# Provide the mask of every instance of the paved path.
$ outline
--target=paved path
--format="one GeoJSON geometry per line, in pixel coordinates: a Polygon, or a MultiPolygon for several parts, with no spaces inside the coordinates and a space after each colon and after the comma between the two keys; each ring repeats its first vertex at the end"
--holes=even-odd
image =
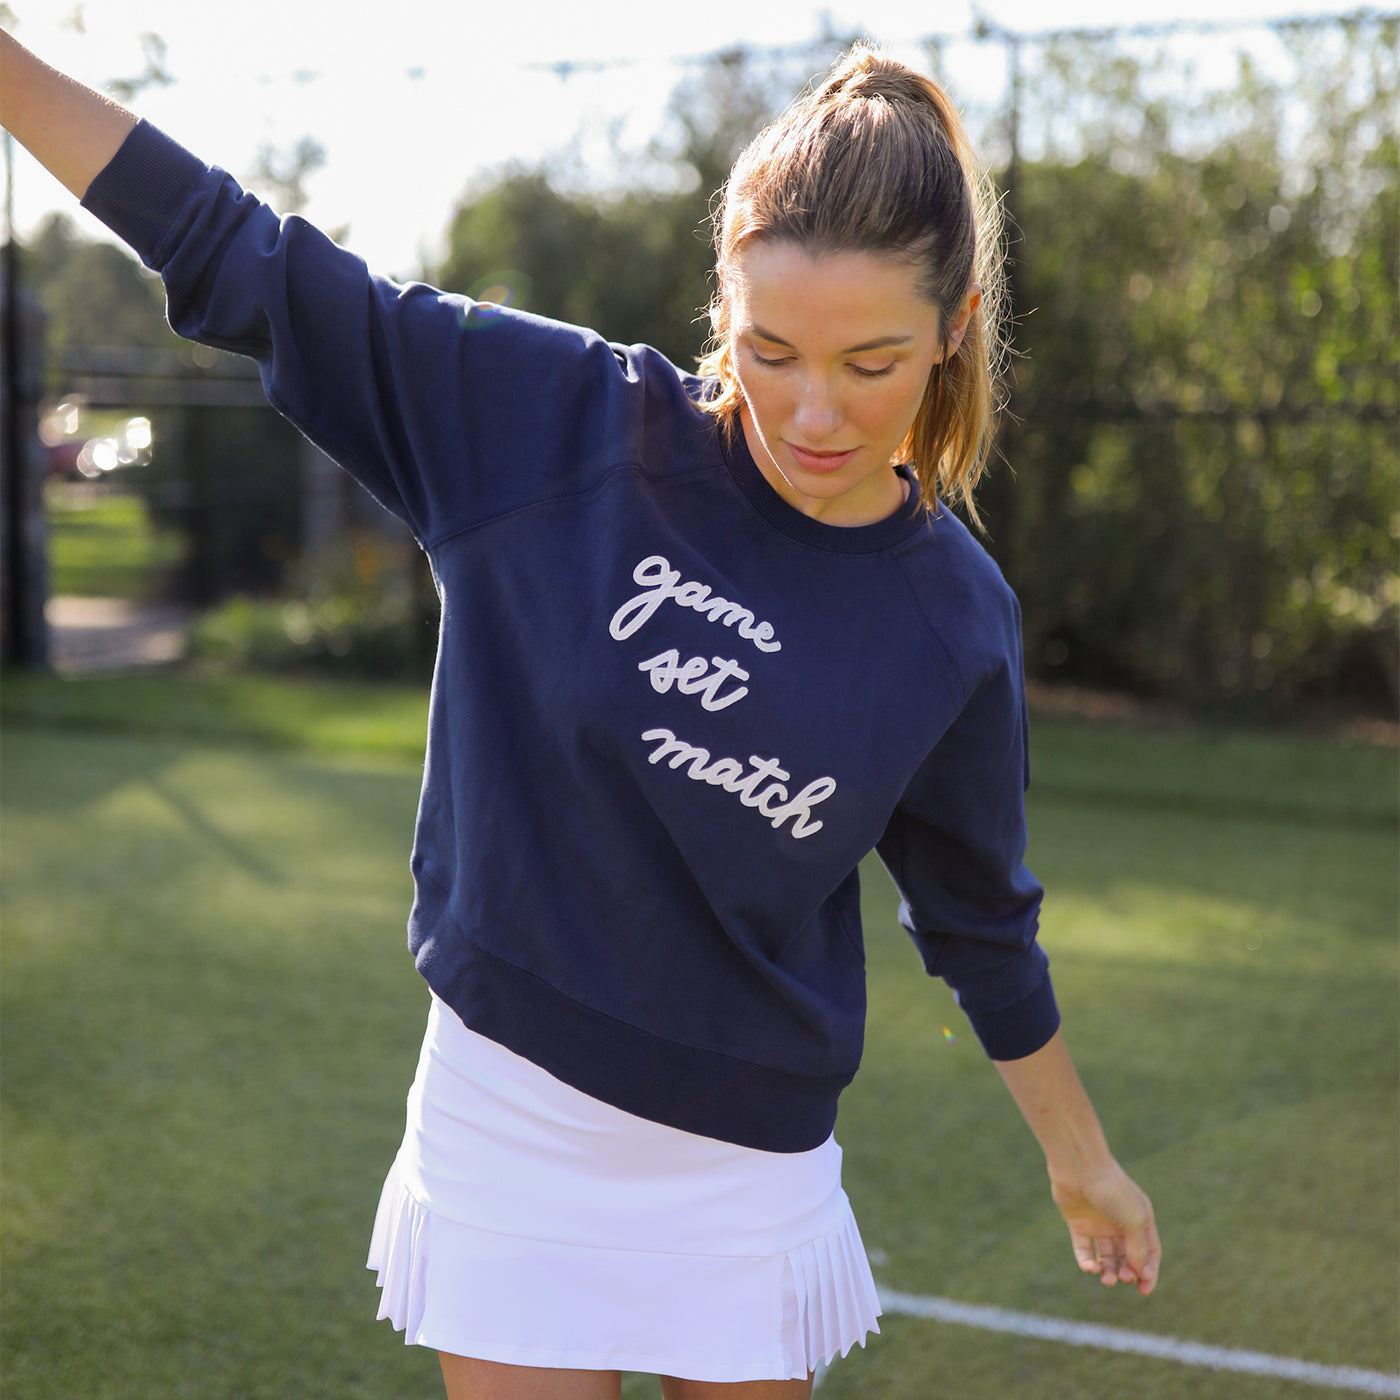
{"type": "Polygon", "coordinates": [[[49,629],[49,658],[54,671],[64,675],[139,668],[179,661],[185,654],[184,626],[188,613],[174,605],[145,605],[118,598],[58,596],[49,599],[44,612],[49,629]]]}

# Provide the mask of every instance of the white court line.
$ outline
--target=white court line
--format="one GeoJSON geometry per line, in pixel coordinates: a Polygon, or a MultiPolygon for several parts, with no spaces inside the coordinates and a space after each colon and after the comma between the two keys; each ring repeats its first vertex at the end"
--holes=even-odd
{"type": "Polygon", "coordinates": [[[1331,1366],[1261,1353],[1180,1340],[1176,1338],[1011,1311],[997,1307],[964,1303],[938,1297],[913,1295],[881,1287],[878,1292],[883,1311],[993,1331],[1155,1357],[1211,1369],[1260,1375],[1378,1395],[1400,1397],[1400,1376],[1348,1366],[1331,1366]]]}

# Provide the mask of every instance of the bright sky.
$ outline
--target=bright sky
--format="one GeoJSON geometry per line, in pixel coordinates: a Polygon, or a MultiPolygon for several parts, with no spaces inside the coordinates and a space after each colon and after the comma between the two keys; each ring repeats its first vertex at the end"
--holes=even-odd
{"type": "MultiPolygon", "coordinates": [[[[370,5],[357,0],[86,0],[10,0],[15,34],[48,61],[95,86],[140,74],[145,65],[139,35],[153,31],[165,39],[172,86],[146,89],[131,105],[207,160],[246,178],[263,144],[288,152],[307,134],[324,145],[328,163],[310,179],[307,216],[325,228],[349,225],[348,242],[379,271],[406,277],[440,254],[439,240],[465,187],[513,158],[528,162],[562,147],[581,132],[584,152],[619,120],[624,146],[639,150],[660,124],[667,95],[686,70],[678,60],[737,44],[784,45],[814,39],[827,15],[835,32],[861,31],[920,63],[917,41],[930,33],[966,34],[974,18],[969,0],[932,5],[926,0],[756,0],[714,8],[699,23],[695,6],[622,0],[400,0],[370,5]],[[540,66],[562,61],[629,60],[600,74],[577,73],[566,82],[540,66]]],[[[1001,25],[1023,31],[1187,19],[1258,19],[1300,12],[1280,0],[1135,0],[1130,9],[1116,0],[987,0],[978,10],[1001,25]]],[[[23,237],[52,209],[73,209],[72,200],[23,151],[16,151],[14,222],[23,237]]],[[[1002,85],[1003,63],[999,47],[983,45],[949,51],[948,68],[958,101],[991,102],[1002,85]]],[[[1304,7],[1308,14],[1346,12],[1356,0],[1321,0],[1304,7]]],[[[94,237],[104,231],[84,214],[81,227],[94,237]]]]}

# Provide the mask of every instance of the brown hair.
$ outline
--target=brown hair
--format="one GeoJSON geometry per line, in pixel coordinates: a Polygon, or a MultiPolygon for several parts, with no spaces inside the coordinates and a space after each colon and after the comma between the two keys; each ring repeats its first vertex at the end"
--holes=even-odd
{"type": "Polygon", "coordinates": [[[750,239],[795,243],[813,255],[855,251],[896,258],[918,269],[920,293],[938,309],[943,338],[974,282],[982,292],[959,348],[933,367],[918,414],[897,455],[912,465],[930,504],[936,492],[961,502],[980,529],[972,493],[990,451],[994,418],[1001,399],[1003,271],[1000,208],[989,177],[977,158],[949,96],[935,81],[861,43],[840,59],[822,85],[800,98],[746,147],[731,170],[713,219],[717,288],[710,306],[712,338],[699,372],[718,379],[718,389],[705,406],[732,432],[743,399],[733,365],[726,280],[736,252],[750,239]]]}

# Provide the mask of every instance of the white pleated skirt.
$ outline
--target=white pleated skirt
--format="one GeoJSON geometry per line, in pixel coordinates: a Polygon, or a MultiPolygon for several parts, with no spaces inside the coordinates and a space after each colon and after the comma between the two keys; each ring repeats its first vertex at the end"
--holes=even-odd
{"type": "Polygon", "coordinates": [[[367,1262],[381,1289],[380,1315],[405,1333],[405,1342],[486,1360],[538,1367],[637,1371],[715,1382],[803,1377],[878,1329],[878,1299],[860,1236],[840,1179],[841,1151],[833,1138],[809,1153],[761,1152],[655,1124],[594,1100],[468,1028],[435,996],[408,1108],[405,1137],[383,1187],[367,1262]]]}

